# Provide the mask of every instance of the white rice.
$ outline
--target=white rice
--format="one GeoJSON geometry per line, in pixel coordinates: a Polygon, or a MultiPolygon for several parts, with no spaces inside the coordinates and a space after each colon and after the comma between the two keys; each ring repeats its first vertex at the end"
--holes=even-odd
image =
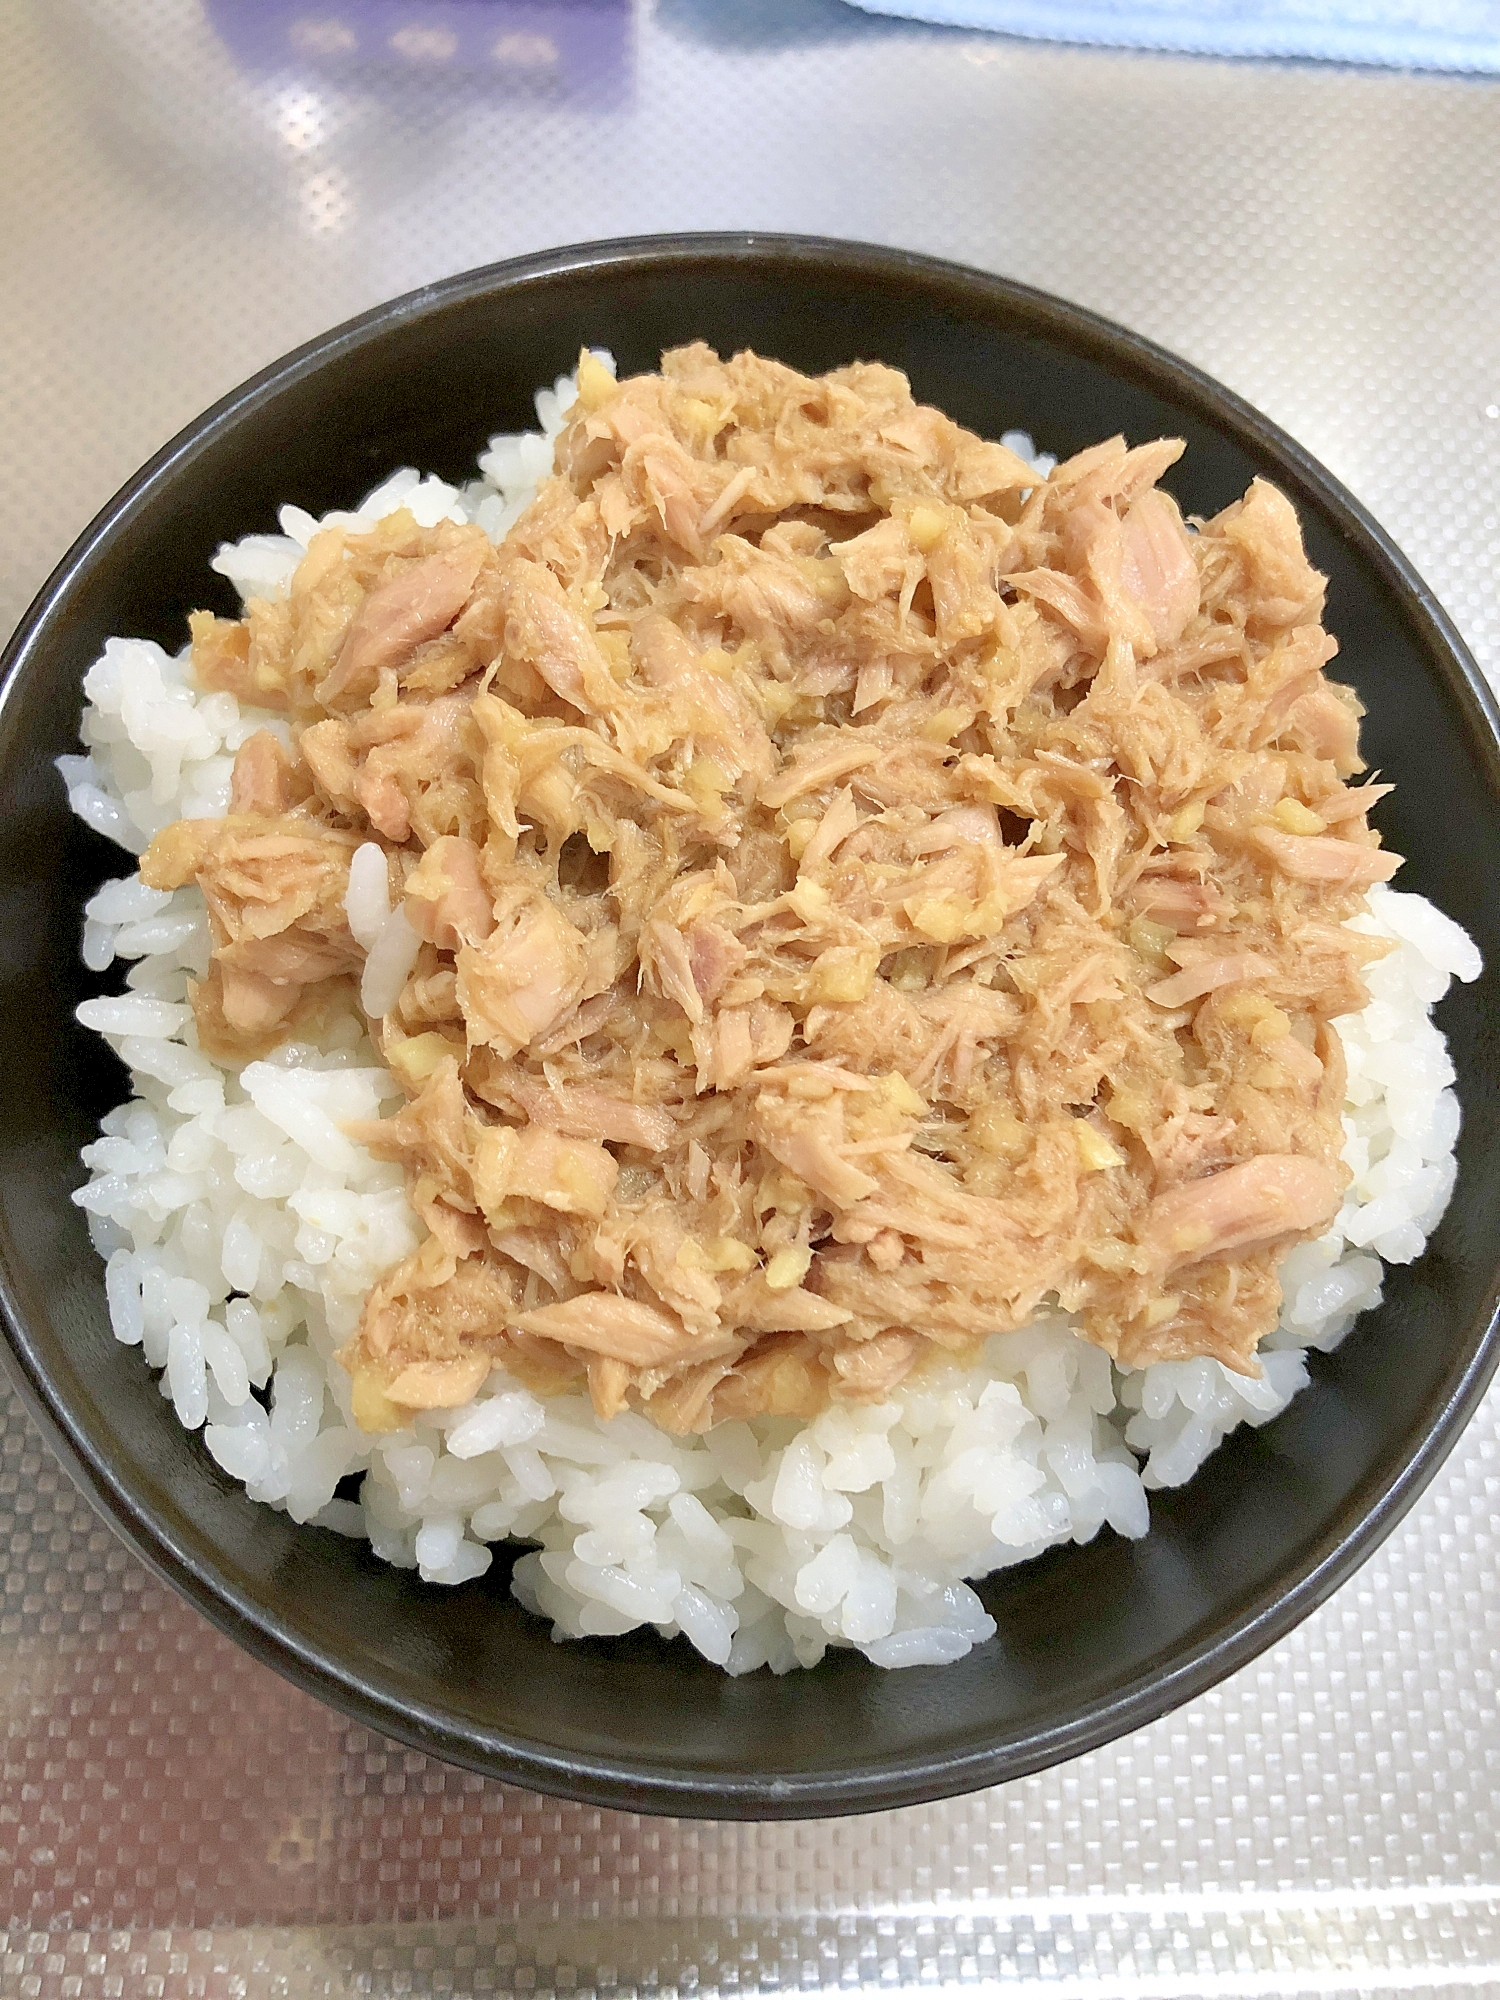
{"type": "MultiPolygon", "coordinates": [[[[1346,1157],[1355,1174],[1335,1229],[1286,1258],[1284,1312],[1254,1381],[1202,1359],[1122,1372],[1055,1312],[989,1342],[973,1365],[934,1364],[877,1407],[833,1407],[813,1421],[728,1422],[701,1438],[672,1438],[633,1412],[602,1423],[579,1394],[539,1399],[496,1369],[473,1402],[376,1438],[358,1431],[335,1350],[355,1330],[368,1286],[420,1239],[397,1167],[377,1162],[339,1128],[395,1109],[401,1094],[352,1013],[315,1046],[294,1043],[236,1072],[196,1050],[186,989],[208,960],[206,914],[197,888],[156,893],[133,875],[104,884],[87,906],[82,956],[93,971],[130,960],[125,993],[80,1006],[79,1020],[106,1036],[131,1070],[134,1096],[106,1117],[76,1200],[87,1212],[118,1340],[141,1347],[181,1421],[253,1499],[370,1544],[377,1555],[440,1585],[481,1577],[505,1538],[535,1545],[514,1565],[513,1592],[565,1638],[655,1625],[734,1673],[814,1664],[830,1644],[854,1646],[883,1667],[952,1662],[996,1631],[969,1581],[1064,1541],[1148,1531],[1148,1490],[1183,1483],[1230,1430],[1272,1419],[1308,1381],[1307,1348],[1331,1349],[1381,1294],[1382,1264],[1417,1258],[1451,1194],[1460,1114],[1444,1040],[1428,1016],[1452,978],[1475,979],[1481,961],[1467,936],[1424,899],[1378,887],[1358,925],[1399,945],[1369,972],[1370,1006],[1340,1024],[1349,1060],[1346,1157]],[[349,1474],[364,1474],[359,1501],[334,1496],[349,1474]]],[[[256,729],[285,723],[190,685],[188,662],[146,642],[114,638],[85,678],[84,756],[59,760],[74,810],[135,854],[172,818],[225,813],[234,751],[256,729]]],[[[572,383],[537,395],[541,432],[493,439],[476,482],[463,489],[402,469],[338,522],[367,523],[404,504],[423,522],[475,519],[498,541],[546,472],[572,383]]],[[[347,909],[368,957],[362,999],[376,1013],[391,1005],[410,967],[416,939],[374,872],[354,868],[347,909]]],[[[213,565],[246,595],[280,592],[320,522],[288,505],[279,536],[252,536],[220,550],[213,565]]]]}

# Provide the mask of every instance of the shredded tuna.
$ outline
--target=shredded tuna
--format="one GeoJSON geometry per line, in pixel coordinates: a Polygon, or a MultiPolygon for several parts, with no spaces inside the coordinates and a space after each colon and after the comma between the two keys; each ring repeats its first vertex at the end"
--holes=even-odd
{"type": "Polygon", "coordinates": [[[1365,820],[1385,787],[1358,786],[1358,702],[1327,678],[1321,592],[1288,501],[1262,481],[1215,519],[1187,522],[1160,483],[1182,446],[1106,439],[1045,477],[914,400],[901,374],[862,363],[813,380],[769,361],[692,346],[666,355],[660,374],[589,387],[557,444],[557,471],[497,549],[476,530],[393,515],[371,530],[316,535],[285,599],[192,624],[199,679],[287,713],[295,754],[264,732],[238,752],[230,818],[168,827],[144,859],[153,886],[200,881],[213,918],[214,965],[194,997],[202,1042],[231,1058],[261,1053],[320,1005],[348,1004],[366,958],[344,915],[351,854],[369,846],[420,947],[399,999],[371,1028],[408,1104],[355,1136],[401,1165],[428,1239],[373,1290],[345,1360],[367,1428],[465,1400],[497,1360],[542,1391],[584,1382],[602,1414],[633,1406],[672,1430],[883,1395],[935,1350],[966,1350],[1055,1297],[1093,1341],[1128,1363],[1206,1353],[1247,1372],[1279,1309],[1278,1259],[1332,1217],[1342,1193],[1342,1053],[1331,1022],[1364,1004],[1360,968],[1381,946],[1344,923],[1396,866],[1365,820]]]}

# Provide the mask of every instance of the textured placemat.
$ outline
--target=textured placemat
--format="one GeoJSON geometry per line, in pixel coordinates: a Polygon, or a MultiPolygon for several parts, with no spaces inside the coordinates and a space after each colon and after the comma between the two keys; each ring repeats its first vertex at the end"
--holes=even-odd
{"type": "MultiPolygon", "coordinates": [[[[751,225],[836,231],[962,257],[1078,298],[1172,345],[1263,405],[1349,482],[1409,550],[1491,669],[1500,661],[1500,94],[1472,82],[1049,50],[865,19],[832,0],[667,0],[639,13],[606,0],[308,0],[13,0],[0,13],[5,283],[0,298],[0,627],[12,620],[74,532],[145,455],[214,396],[291,344],[396,290],[521,248],[644,229],[751,225]]],[[[0,1429],[0,1689],[6,1736],[0,1796],[1,1994],[43,1996],[757,1992],[1034,1980],[1056,1995],[1287,1995],[1500,1990],[1496,1554],[1500,1404],[1492,1397],[1411,1519],[1327,1607],[1248,1671],[1141,1734],[1038,1778],[932,1808],[808,1825],[687,1824],[577,1808],[496,1787],[370,1737],[256,1666],[159,1586],[90,1514],[16,1405],[0,1429]]]]}

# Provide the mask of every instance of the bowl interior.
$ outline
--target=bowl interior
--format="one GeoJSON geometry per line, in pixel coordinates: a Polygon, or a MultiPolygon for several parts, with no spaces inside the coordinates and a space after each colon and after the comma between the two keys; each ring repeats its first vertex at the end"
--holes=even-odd
{"type": "Polygon", "coordinates": [[[1377,814],[1388,844],[1411,856],[1398,884],[1428,894],[1475,934],[1490,968],[1500,968],[1500,789],[1494,731],[1447,629],[1334,485],[1262,420],[1142,343],[1001,281],[890,254],[750,239],[556,255],[451,283],[328,338],[232,397],[149,467],[74,550],[19,636],[0,708],[0,1027],[0,1261],[17,1375],[86,1487],[150,1560],[246,1645],[375,1726],[493,1774],[608,1805],[737,1816],[859,1810],[936,1796],[1033,1769],[1145,1721],[1240,1663],[1318,1601],[1410,1503],[1484,1385],[1500,1219],[1496,969],[1443,1004],[1466,1115],[1456,1198],[1424,1259],[1390,1275],[1384,1302],[1333,1357],[1313,1357],[1313,1386],[1270,1426],[1235,1434],[1185,1490],[1153,1498],[1154,1532],[1134,1545],[1106,1533],[985,1584],[1000,1637],[954,1667],[883,1673],[852,1654],[832,1654],[815,1673],[729,1680],[687,1649],[649,1635],[560,1646],[507,1596],[508,1562],[457,1591],[427,1587],[334,1536],[251,1504],[180,1430],[141,1358],[110,1337],[99,1265],[69,1195],[98,1115],[125,1093],[123,1071],[70,1017],[91,983],[76,959],[81,900],[122,858],[70,818],[50,759],[75,747],[81,674],[111,632],[181,643],[190,606],[234,607],[207,563],[219,540],[273,527],[277,504],[344,505],[400,462],[463,478],[491,432],[530,424],[532,388],[570,366],[581,343],[609,345],[626,371],[654,367],[662,347],[691,338],[756,349],[813,371],[865,356],[906,368],[918,394],[989,437],[1019,426],[1060,456],[1110,433],[1184,435],[1189,449],[1167,482],[1188,511],[1214,512],[1263,472],[1289,491],[1303,514],[1312,558],[1330,577],[1328,623],[1343,645],[1336,668],[1367,704],[1367,757],[1399,787],[1377,814]]]}

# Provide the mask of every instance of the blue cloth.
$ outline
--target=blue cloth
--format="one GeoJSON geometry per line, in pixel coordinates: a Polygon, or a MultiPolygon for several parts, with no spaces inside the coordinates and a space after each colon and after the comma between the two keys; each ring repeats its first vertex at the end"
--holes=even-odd
{"type": "Polygon", "coordinates": [[[864,12],[1048,40],[1237,57],[1297,57],[1415,69],[1500,73],[1500,0],[850,0],[864,12]]]}

